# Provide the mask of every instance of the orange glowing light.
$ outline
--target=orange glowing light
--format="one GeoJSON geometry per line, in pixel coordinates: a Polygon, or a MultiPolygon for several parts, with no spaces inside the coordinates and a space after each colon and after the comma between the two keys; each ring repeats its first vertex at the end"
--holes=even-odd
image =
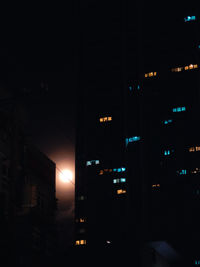
{"type": "Polygon", "coordinates": [[[71,171],[67,169],[66,169],[62,171],[59,176],[60,180],[64,183],[68,183],[72,181],[72,176],[73,176],[71,171]]]}

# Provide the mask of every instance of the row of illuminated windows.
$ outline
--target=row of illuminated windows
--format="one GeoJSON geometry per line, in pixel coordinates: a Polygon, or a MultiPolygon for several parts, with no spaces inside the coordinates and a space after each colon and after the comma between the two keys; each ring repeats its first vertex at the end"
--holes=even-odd
{"type": "MultiPolygon", "coordinates": [[[[133,91],[134,87],[131,85],[128,86],[129,90],[129,91],[133,91]]],[[[140,88],[140,85],[138,85],[135,87],[139,92],[140,88]]]]}
{"type": "Polygon", "coordinates": [[[116,172],[120,173],[121,172],[125,172],[126,170],[126,168],[124,167],[120,167],[122,168],[107,169],[103,169],[99,171],[99,175],[103,175],[105,173],[112,172],[116,172]]]}
{"type": "Polygon", "coordinates": [[[173,72],[180,72],[184,70],[188,70],[197,69],[198,68],[198,64],[191,64],[189,65],[184,66],[173,68],[170,70],[173,72]]]}
{"type": "MultiPolygon", "coordinates": [[[[189,172],[185,169],[183,169],[178,171],[177,170],[177,174],[181,175],[185,175],[189,172]]],[[[195,174],[200,173],[200,168],[196,168],[192,170],[190,170],[191,175],[192,174],[195,174]]]]}
{"type": "Polygon", "coordinates": [[[116,183],[114,184],[118,183],[122,183],[126,182],[126,178],[119,178],[117,179],[113,179],[113,183],[116,183]]]}
{"type": "Polygon", "coordinates": [[[86,166],[96,165],[100,164],[100,161],[98,160],[88,160],[90,161],[86,161],[86,166]]]}
{"type": "Polygon", "coordinates": [[[195,147],[190,147],[189,150],[189,152],[193,152],[200,151],[200,146],[193,146],[195,147]]]}
{"type": "MultiPolygon", "coordinates": [[[[187,149],[189,150],[187,151],[192,152],[196,152],[200,151],[200,146],[194,146],[187,149]]],[[[164,150],[163,154],[166,156],[172,154],[174,151],[174,149],[167,149],[169,150],[164,150]]]]}
{"type": "Polygon", "coordinates": [[[110,116],[108,117],[101,117],[99,120],[101,123],[104,122],[112,121],[112,117],[110,116]]]}
{"type": "Polygon", "coordinates": [[[184,19],[185,22],[194,21],[196,20],[196,16],[186,16],[184,19]]]}
{"type": "Polygon", "coordinates": [[[139,136],[133,136],[135,137],[126,138],[125,141],[126,146],[130,143],[139,141],[140,139],[141,141],[141,137],[139,136]]]}
{"type": "Polygon", "coordinates": [[[76,240],[75,245],[86,245],[87,241],[86,243],[86,240],[76,240]]]}
{"type": "MultiPolygon", "coordinates": [[[[196,69],[198,68],[198,64],[189,64],[189,65],[177,67],[171,69],[172,72],[180,72],[184,70],[186,71],[189,70],[196,69]]],[[[144,76],[146,78],[153,77],[157,76],[157,72],[148,72],[150,73],[145,73],[144,76]]],[[[129,85],[129,89],[130,91],[130,87],[129,85]]]]}
{"type": "Polygon", "coordinates": [[[160,184],[152,184],[152,188],[156,189],[154,188],[160,188],[160,184]]]}
{"type": "Polygon", "coordinates": [[[157,76],[157,72],[148,72],[150,73],[145,73],[144,77],[145,75],[145,78],[150,77],[152,77],[157,76]]]}
{"type": "Polygon", "coordinates": [[[126,190],[124,189],[118,189],[117,192],[118,195],[125,194],[126,194],[126,190]]]}
{"type": "Polygon", "coordinates": [[[186,111],[186,107],[184,106],[182,107],[177,107],[172,109],[173,112],[181,112],[186,111]]]}

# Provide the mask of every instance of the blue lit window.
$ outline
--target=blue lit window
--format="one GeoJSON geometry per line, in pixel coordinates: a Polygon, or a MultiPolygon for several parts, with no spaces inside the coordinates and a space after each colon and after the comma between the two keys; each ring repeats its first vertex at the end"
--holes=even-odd
{"type": "Polygon", "coordinates": [[[185,22],[192,21],[196,20],[196,16],[188,16],[184,18],[184,20],[185,22]]]}
{"type": "Polygon", "coordinates": [[[91,161],[86,161],[86,166],[91,166],[93,164],[94,165],[98,165],[100,163],[99,160],[89,160],[91,161]]]}
{"type": "Polygon", "coordinates": [[[168,119],[170,120],[164,120],[163,123],[164,124],[166,125],[172,123],[172,119],[168,119]]]}
{"type": "Polygon", "coordinates": [[[141,140],[141,137],[139,136],[133,136],[135,137],[126,138],[125,141],[127,147],[128,143],[140,141],[138,140],[141,140]]]}
{"type": "Polygon", "coordinates": [[[140,90],[140,85],[138,85],[137,88],[137,90],[140,90]]]}
{"type": "Polygon", "coordinates": [[[114,172],[123,172],[127,169],[123,167],[121,168],[113,169],[114,172]]]}
{"type": "Polygon", "coordinates": [[[175,112],[179,112],[186,111],[186,107],[184,106],[185,107],[181,107],[173,108],[172,111],[175,112]]]}
{"type": "Polygon", "coordinates": [[[113,179],[113,183],[122,183],[126,182],[126,178],[120,178],[116,179],[113,179]]]}
{"type": "Polygon", "coordinates": [[[195,260],[195,265],[200,265],[200,260],[195,260]]]}
{"type": "Polygon", "coordinates": [[[128,87],[131,92],[133,90],[133,86],[129,85],[131,86],[128,87]]]}
{"type": "Polygon", "coordinates": [[[165,156],[169,155],[173,152],[175,151],[173,150],[164,150],[164,154],[165,156]]]}
{"type": "Polygon", "coordinates": [[[186,169],[182,169],[182,170],[176,172],[180,175],[186,175],[187,174],[187,170],[186,169]]]}

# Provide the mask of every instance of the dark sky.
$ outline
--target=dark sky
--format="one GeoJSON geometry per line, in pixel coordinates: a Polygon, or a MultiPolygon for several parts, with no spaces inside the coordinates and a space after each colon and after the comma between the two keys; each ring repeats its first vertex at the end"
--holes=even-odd
{"type": "MultiPolygon", "coordinates": [[[[74,72],[75,66],[74,60],[75,52],[76,25],[74,7],[76,1],[70,0],[61,5],[55,3],[42,6],[31,5],[22,7],[18,6],[11,9],[6,10],[5,19],[1,25],[1,38],[0,57],[5,59],[8,62],[10,74],[7,76],[9,81],[16,79],[19,83],[21,87],[27,88],[32,94],[26,102],[28,123],[28,127],[27,132],[35,144],[56,163],[60,169],[69,165],[74,170],[75,119],[75,89],[76,77],[74,72]],[[43,80],[48,86],[48,91],[40,93],[40,85],[43,80]]],[[[57,217],[62,234],[62,244],[71,244],[72,240],[72,235],[74,208],[74,185],[70,184],[64,188],[57,187],[58,209],[57,217]]]]}

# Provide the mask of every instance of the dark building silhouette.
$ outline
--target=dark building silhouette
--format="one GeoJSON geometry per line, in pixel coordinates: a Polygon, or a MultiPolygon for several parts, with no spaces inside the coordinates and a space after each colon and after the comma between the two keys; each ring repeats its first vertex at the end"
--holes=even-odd
{"type": "Polygon", "coordinates": [[[80,5],[78,17],[80,30],[77,50],[79,59],[77,68],[78,78],[76,165],[76,179],[75,244],[77,248],[82,247],[99,249],[110,248],[110,251],[131,251],[130,255],[137,266],[157,266],[185,264],[192,266],[197,265],[199,259],[198,244],[200,239],[198,210],[200,206],[199,161],[200,146],[199,133],[199,62],[200,42],[198,34],[200,16],[198,7],[194,2],[170,5],[128,1],[116,1],[111,4],[100,1],[87,1],[80,5]]]}
{"type": "Polygon", "coordinates": [[[0,244],[4,266],[44,266],[44,263],[49,265],[54,262],[56,254],[57,244],[57,235],[55,221],[56,202],[55,191],[55,163],[41,152],[27,139],[26,130],[27,123],[25,119],[25,113],[17,96],[10,88],[0,87],[0,116],[1,120],[0,133],[0,203],[1,209],[0,213],[1,233],[0,244]]]}

